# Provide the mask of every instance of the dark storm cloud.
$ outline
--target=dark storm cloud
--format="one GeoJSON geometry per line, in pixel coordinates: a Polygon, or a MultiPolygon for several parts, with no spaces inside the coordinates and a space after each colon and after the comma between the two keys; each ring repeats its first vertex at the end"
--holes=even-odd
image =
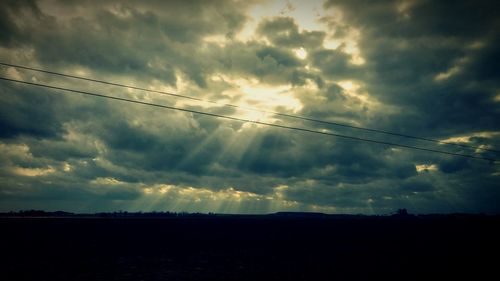
{"type": "Polygon", "coordinates": [[[61,125],[58,119],[58,111],[53,105],[60,100],[51,93],[47,93],[47,91],[37,91],[37,95],[29,94],[33,93],[33,89],[24,87],[20,88],[15,85],[5,84],[0,89],[0,127],[2,128],[0,135],[3,138],[15,137],[21,134],[26,134],[39,137],[55,137],[61,134],[62,130],[61,125]]]}
{"type": "Polygon", "coordinates": [[[246,17],[243,13],[244,3],[235,4],[225,1],[194,1],[144,2],[139,4],[133,1],[116,3],[111,1],[89,2],[70,2],[62,1],[58,3],[45,3],[17,6],[21,3],[11,2],[2,3],[6,19],[2,27],[9,36],[6,41],[18,47],[29,46],[34,48],[36,58],[45,64],[55,66],[78,65],[107,73],[117,72],[142,77],[155,78],[173,84],[177,81],[173,71],[179,68],[201,87],[205,85],[206,66],[203,60],[194,59],[193,54],[200,53],[197,48],[204,36],[220,34],[229,36],[240,29],[246,17]],[[46,7],[49,13],[44,14],[39,6],[46,7]],[[16,22],[20,19],[30,18],[24,22],[16,22]],[[59,10],[51,11],[52,6],[59,10]]]}
{"type": "Polygon", "coordinates": [[[297,58],[291,49],[280,46],[267,46],[260,42],[255,41],[243,42],[235,41],[228,44],[222,49],[219,47],[214,47],[215,50],[207,54],[214,57],[216,61],[214,65],[216,71],[220,73],[226,73],[236,77],[255,77],[264,83],[278,85],[286,84],[303,85],[307,78],[315,78],[318,76],[307,72],[303,69],[304,63],[297,58]]]}
{"type": "MultiPolygon", "coordinates": [[[[333,121],[443,139],[465,135],[471,145],[499,145],[498,122],[500,118],[498,72],[493,63],[498,57],[498,22],[492,2],[438,2],[417,1],[398,9],[403,2],[383,1],[368,4],[362,1],[334,1],[325,3],[327,13],[342,11],[342,21],[326,16],[322,20],[328,30],[302,30],[298,19],[280,16],[256,19],[256,36],[240,40],[238,34],[248,22],[252,3],[227,1],[175,1],[161,2],[107,1],[45,2],[3,1],[0,10],[0,60],[72,73],[147,87],[171,87],[191,96],[234,103],[258,98],[242,91],[236,80],[257,81],[262,88],[285,87],[302,106],[294,112],[284,104],[274,110],[333,121]],[[354,63],[351,47],[343,42],[335,48],[325,48],[324,43],[329,39],[343,40],[358,29],[357,48],[365,63],[354,63]],[[345,81],[351,81],[358,88],[348,89],[345,81]],[[301,47],[305,53],[301,58],[296,53],[301,47]]],[[[487,163],[308,134],[119,102],[58,94],[45,90],[1,82],[0,93],[0,200],[4,209],[56,206],[61,208],[86,211],[148,208],[228,211],[313,210],[316,205],[330,211],[387,213],[404,206],[414,212],[447,212],[452,211],[497,212],[499,169],[487,163]],[[216,209],[236,202],[249,209],[216,209]],[[208,204],[221,199],[220,207],[208,204]]],[[[181,100],[57,78],[2,67],[1,75],[35,82],[39,81],[97,92],[226,115],[245,116],[250,112],[235,108],[209,107],[204,104],[182,104],[181,100]]],[[[319,129],[355,136],[422,146],[427,144],[380,135],[288,119],[268,122],[319,129]]],[[[471,150],[448,148],[454,152],[467,153],[471,150]]]]}
{"type": "MultiPolygon", "coordinates": [[[[415,112],[422,127],[417,129],[428,131],[437,136],[476,130],[498,130],[495,120],[499,119],[499,108],[491,103],[498,90],[498,72],[494,74],[491,66],[498,56],[499,21],[497,3],[490,1],[440,1],[436,3],[429,1],[410,1],[406,10],[398,10],[398,6],[404,2],[390,1],[382,1],[368,5],[362,1],[331,1],[326,3],[326,7],[339,7],[344,14],[345,21],[361,31],[360,49],[366,59],[367,63],[363,70],[371,94],[386,102],[399,105],[415,112]],[[450,77],[439,82],[438,74],[452,71],[450,77]],[[455,66],[456,73],[452,72],[455,66]]],[[[402,122],[393,122],[392,127],[407,127],[412,128],[411,121],[415,116],[405,114],[397,117],[402,122]],[[403,126],[399,124],[410,124],[410,126],[403,126]]]]}
{"type": "Polygon", "coordinates": [[[361,67],[354,65],[350,62],[351,56],[347,54],[340,48],[333,50],[319,50],[312,52],[311,57],[312,63],[321,70],[324,75],[334,77],[337,79],[347,79],[351,77],[362,78],[363,73],[361,67]]]}

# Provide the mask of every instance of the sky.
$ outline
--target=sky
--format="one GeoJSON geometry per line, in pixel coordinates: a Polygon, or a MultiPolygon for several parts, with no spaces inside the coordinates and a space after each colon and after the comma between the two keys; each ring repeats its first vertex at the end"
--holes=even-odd
{"type": "MultiPolygon", "coordinates": [[[[44,84],[255,121],[488,158],[500,158],[500,147],[500,23],[499,6],[496,1],[443,1],[411,0],[389,1],[260,1],[85,1],[0,1],[0,62],[31,67],[187,96],[217,103],[210,103],[78,80],[0,65],[0,77],[44,84]],[[273,115],[269,111],[476,147],[453,146],[273,115]]],[[[78,212],[127,211],[170,211],[236,213],[270,213],[280,211],[302,211],[359,214],[389,214],[402,207],[413,213],[500,213],[500,163],[340,138],[89,96],[0,80],[0,211],[36,209],[78,212]]]]}

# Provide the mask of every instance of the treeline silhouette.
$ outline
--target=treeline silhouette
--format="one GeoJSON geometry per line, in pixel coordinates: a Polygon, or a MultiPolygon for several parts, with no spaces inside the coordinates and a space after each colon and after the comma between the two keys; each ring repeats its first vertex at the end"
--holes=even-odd
{"type": "Polygon", "coordinates": [[[317,219],[359,219],[382,218],[426,219],[433,218],[469,218],[492,217],[499,217],[499,215],[493,215],[465,213],[433,214],[410,214],[404,207],[391,213],[383,215],[347,214],[328,214],[316,212],[279,212],[267,214],[225,214],[209,212],[208,213],[194,212],[195,213],[187,212],[158,211],[144,212],[140,211],[134,212],[125,211],[121,210],[112,212],[81,213],[77,213],[62,211],[28,210],[13,211],[0,213],[0,217],[6,218],[11,217],[37,217],[41,218],[45,217],[64,218],[62,217],[75,218],[191,218],[220,218],[224,217],[241,218],[264,218],[317,219]]]}
{"type": "Polygon", "coordinates": [[[55,211],[33,210],[23,210],[19,211],[13,211],[1,213],[0,214],[1,217],[93,217],[100,218],[98,217],[107,218],[107,217],[114,218],[127,217],[131,218],[152,217],[200,217],[217,216],[213,213],[200,213],[178,212],[163,211],[141,212],[143,211],[133,212],[123,211],[123,210],[112,212],[83,213],[77,213],[62,211],[55,211]]]}

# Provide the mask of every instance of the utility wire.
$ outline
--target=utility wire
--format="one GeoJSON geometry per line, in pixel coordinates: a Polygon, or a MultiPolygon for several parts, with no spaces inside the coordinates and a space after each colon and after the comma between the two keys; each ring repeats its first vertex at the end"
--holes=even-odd
{"type": "Polygon", "coordinates": [[[105,95],[84,91],[38,83],[34,83],[20,80],[12,79],[0,76],[0,80],[14,82],[34,86],[69,92],[77,93],[85,95],[98,97],[121,101],[139,104],[168,109],[215,117],[242,122],[248,122],[256,124],[285,129],[305,132],[318,134],[360,141],[404,148],[430,152],[456,156],[485,160],[495,163],[499,162],[497,159],[471,155],[450,152],[419,147],[395,143],[388,142],[369,139],[345,135],[328,132],[318,131],[304,128],[288,126],[240,118],[229,116],[206,112],[163,105],[152,103],[105,95]]]}
{"type": "Polygon", "coordinates": [[[29,67],[2,62],[0,60],[0,65],[12,67],[38,72],[87,81],[131,89],[138,90],[181,98],[223,106],[263,113],[295,119],[318,123],[337,126],[366,131],[401,137],[436,143],[446,145],[455,146],[478,150],[500,153],[500,151],[471,145],[442,141],[433,139],[398,133],[388,131],[357,126],[312,118],[296,115],[264,110],[248,107],[225,103],[178,94],[168,92],[149,89],[123,84],[78,76],[29,67]]]}

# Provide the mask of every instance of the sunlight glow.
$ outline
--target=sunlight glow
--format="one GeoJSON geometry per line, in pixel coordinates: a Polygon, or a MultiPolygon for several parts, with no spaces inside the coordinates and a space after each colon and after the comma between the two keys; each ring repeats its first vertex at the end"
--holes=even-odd
{"type": "Polygon", "coordinates": [[[56,170],[52,167],[50,166],[46,168],[30,168],[16,167],[12,168],[12,171],[17,174],[23,176],[31,177],[44,176],[55,172],[56,170]]]}
{"type": "Polygon", "coordinates": [[[351,26],[346,25],[342,11],[340,8],[334,6],[329,10],[330,12],[327,16],[323,16],[321,21],[330,27],[327,30],[337,26],[348,26],[348,29],[344,36],[339,36],[334,33],[330,33],[328,37],[324,40],[323,45],[324,48],[334,50],[340,48],[341,51],[347,54],[351,55],[350,63],[356,65],[362,65],[366,62],[362,55],[358,45],[358,43],[361,37],[361,31],[351,26]]]}
{"type": "Polygon", "coordinates": [[[89,182],[92,184],[95,185],[118,185],[125,184],[125,183],[112,177],[99,177],[89,182]]]}
{"type": "Polygon", "coordinates": [[[331,210],[332,206],[326,206],[306,205],[295,201],[287,200],[285,194],[289,186],[283,185],[279,185],[272,189],[272,192],[267,194],[259,194],[247,191],[238,190],[236,187],[229,187],[222,189],[216,190],[204,187],[185,186],[166,184],[157,184],[153,185],[142,185],[141,189],[143,196],[130,207],[135,210],[155,210],[166,207],[170,210],[179,212],[186,211],[214,212],[219,213],[238,213],[273,212],[291,210],[308,210],[312,211],[331,210]]]}
{"type": "Polygon", "coordinates": [[[404,1],[400,1],[396,6],[396,9],[398,13],[402,16],[403,19],[407,20],[411,18],[411,15],[409,11],[416,1],[414,0],[402,0],[404,1]]]}
{"type": "Polygon", "coordinates": [[[473,42],[467,46],[469,49],[476,50],[480,49],[486,46],[486,43],[484,41],[478,40],[473,42]]]}
{"type": "Polygon", "coordinates": [[[448,79],[459,72],[460,70],[461,69],[457,66],[453,66],[455,67],[452,67],[445,72],[438,73],[435,77],[434,79],[437,81],[447,80],[448,79]]]}
{"type": "Polygon", "coordinates": [[[358,99],[360,101],[367,104],[375,105],[375,101],[371,100],[369,95],[365,92],[360,92],[361,85],[353,81],[349,80],[343,80],[336,83],[345,90],[344,93],[348,96],[352,98],[358,99]]]}
{"type": "Polygon", "coordinates": [[[307,52],[302,46],[301,48],[294,50],[295,55],[300,59],[305,59],[307,56],[307,52]]]}
{"type": "Polygon", "coordinates": [[[355,99],[356,99],[366,105],[370,105],[371,108],[373,108],[381,106],[380,102],[379,102],[371,97],[370,96],[368,92],[364,91],[360,91],[361,87],[361,85],[353,81],[349,80],[345,80],[337,82],[338,85],[344,89],[344,94],[349,97],[355,99]]]}
{"type": "Polygon", "coordinates": [[[349,80],[346,80],[338,82],[338,86],[339,85],[344,89],[347,91],[355,91],[360,88],[360,86],[354,82],[349,80]]]}
{"type": "Polygon", "coordinates": [[[293,95],[292,88],[290,85],[283,85],[277,86],[264,84],[254,79],[233,79],[230,77],[225,76],[222,78],[225,82],[233,85],[233,88],[223,92],[222,94],[233,100],[238,100],[235,104],[241,107],[234,116],[240,118],[254,121],[269,122],[276,121],[272,118],[272,114],[260,112],[258,110],[268,111],[277,111],[288,110],[294,112],[298,112],[302,107],[301,101],[293,95]],[[256,110],[246,110],[243,108],[258,109],[256,110]]]}
{"type": "Polygon", "coordinates": [[[12,67],[8,67],[6,73],[7,77],[13,79],[19,80],[23,80],[23,78],[20,73],[16,68],[12,67]]]}
{"type": "Polygon", "coordinates": [[[216,44],[221,47],[224,47],[226,43],[227,40],[225,36],[223,35],[211,35],[203,38],[203,41],[206,43],[211,43],[216,44]]]}
{"type": "Polygon", "coordinates": [[[286,109],[290,109],[295,112],[301,109],[302,105],[299,100],[292,95],[290,91],[291,88],[288,86],[264,86],[247,84],[240,87],[243,93],[245,94],[244,99],[244,103],[250,105],[254,104],[259,106],[259,108],[262,106],[272,109],[279,107],[282,107],[286,109]]]}
{"type": "Polygon", "coordinates": [[[352,58],[351,56],[351,60],[350,62],[355,65],[362,65],[366,63],[365,59],[358,54],[353,54],[352,58]]]}
{"type": "Polygon", "coordinates": [[[440,140],[444,142],[455,143],[468,143],[472,141],[472,138],[478,137],[481,138],[491,138],[495,137],[500,136],[500,131],[486,131],[482,132],[478,132],[466,135],[457,136],[444,139],[440,140]]]}
{"type": "Polygon", "coordinates": [[[69,163],[65,162],[63,166],[63,171],[66,172],[70,172],[72,169],[71,165],[69,163]]]}
{"type": "MultiPolygon", "coordinates": [[[[25,161],[33,161],[33,155],[31,154],[29,146],[25,144],[8,144],[0,143],[0,155],[4,156],[4,157],[21,159],[25,161]]],[[[49,165],[44,168],[30,168],[15,166],[7,166],[5,169],[15,174],[22,176],[31,177],[44,176],[56,172],[56,169],[49,165]]]]}
{"type": "Polygon", "coordinates": [[[494,99],[495,102],[500,102],[500,94],[499,94],[495,96],[494,99]]]}
{"type": "Polygon", "coordinates": [[[444,72],[441,72],[437,74],[434,78],[434,80],[439,82],[440,81],[446,80],[453,76],[454,76],[460,72],[465,64],[470,60],[466,57],[464,57],[456,61],[454,65],[444,72]]]}
{"type": "Polygon", "coordinates": [[[30,151],[30,149],[28,145],[22,143],[20,144],[8,144],[0,143],[0,155],[15,157],[26,160],[31,160],[33,157],[30,151]]]}
{"type": "Polygon", "coordinates": [[[249,111],[245,111],[245,112],[241,114],[238,114],[238,117],[247,120],[257,122],[269,122],[273,120],[271,117],[271,114],[255,111],[249,111]]]}
{"type": "Polygon", "coordinates": [[[415,165],[416,169],[418,173],[427,172],[434,172],[438,170],[438,168],[436,164],[421,164],[419,165],[415,165]]]}
{"type": "MultiPolygon", "coordinates": [[[[441,141],[451,143],[468,143],[472,142],[474,138],[484,138],[489,139],[500,136],[500,132],[490,131],[485,131],[483,132],[478,132],[467,135],[456,136],[441,140],[441,141]]],[[[478,145],[478,149],[475,150],[475,152],[478,153],[482,152],[482,149],[490,149],[494,148],[490,145],[484,144],[482,144],[478,145]]]]}

